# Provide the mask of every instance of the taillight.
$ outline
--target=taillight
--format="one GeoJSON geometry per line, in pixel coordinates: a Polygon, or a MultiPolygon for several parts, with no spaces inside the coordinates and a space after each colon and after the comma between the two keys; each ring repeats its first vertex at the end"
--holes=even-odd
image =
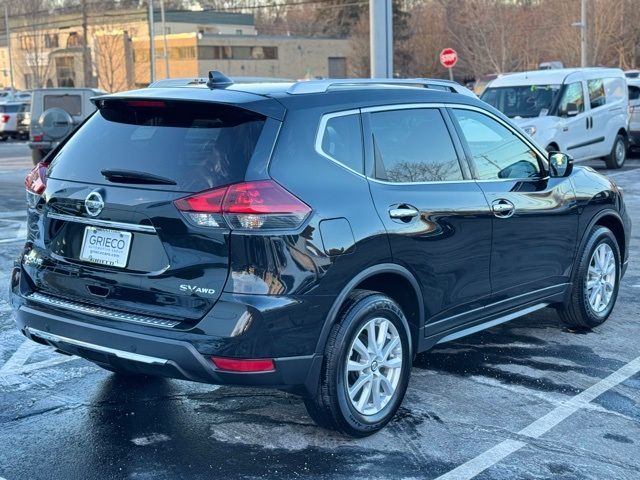
{"type": "Polygon", "coordinates": [[[266,372],[275,370],[275,366],[272,359],[239,359],[220,357],[211,357],[212,361],[218,369],[235,372],[266,372]]]}
{"type": "Polygon", "coordinates": [[[310,207],[272,180],[239,183],[203,192],[175,201],[175,205],[194,225],[209,227],[217,227],[227,225],[233,229],[253,230],[260,229],[289,229],[299,227],[311,211],[310,207]]]}
{"type": "Polygon", "coordinates": [[[33,135],[32,138],[33,141],[36,142],[41,142],[43,139],[43,135],[33,135]]]}
{"type": "Polygon", "coordinates": [[[25,179],[25,184],[27,195],[27,201],[30,207],[34,208],[37,204],[46,187],[46,176],[49,164],[48,162],[40,162],[30,171],[25,179]]]}
{"type": "Polygon", "coordinates": [[[1,122],[4,123],[8,123],[10,118],[10,116],[6,114],[3,114],[0,119],[1,122]]]}

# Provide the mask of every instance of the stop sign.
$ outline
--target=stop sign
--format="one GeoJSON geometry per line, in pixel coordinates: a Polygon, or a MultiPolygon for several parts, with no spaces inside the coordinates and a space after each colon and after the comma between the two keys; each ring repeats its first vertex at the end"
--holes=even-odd
{"type": "Polygon", "coordinates": [[[442,65],[447,68],[451,68],[455,66],[458,60],[457,52],[451,48],[444,48],[440,53],[439,57],[442,65]]]}

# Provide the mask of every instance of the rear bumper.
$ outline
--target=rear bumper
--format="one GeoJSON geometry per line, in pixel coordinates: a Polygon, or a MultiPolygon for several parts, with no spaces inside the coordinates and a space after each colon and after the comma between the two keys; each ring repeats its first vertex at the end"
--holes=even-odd
{"type": "Polygon", "coordinates": [[[80,356],[98,364],[145,374],[216,384],[228,384],[250,386],[266,386],[285,390],[304,395],[311,395],[315,389],[322,358],[316,355],[274,358],[275,371],[252,373],[242,373],[223,371],[216,368],[208,355],[203,355],[188,341],[138,333],[70,319],[36,307],[23,304],[18,307],[15,317],[18,327],[25,336],[39,343],[49,345],[65,353],[80,356]]]}

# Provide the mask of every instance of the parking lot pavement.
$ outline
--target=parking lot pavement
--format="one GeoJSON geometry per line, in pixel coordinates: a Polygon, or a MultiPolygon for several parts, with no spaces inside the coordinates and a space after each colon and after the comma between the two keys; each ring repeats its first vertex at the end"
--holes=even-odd
{"type": "Polygon", "coordinates": [[[618,303],[608,323],[585,335],[561,330],[554,312],[547,309],[453,343],[442,345],[416,360],[404,405],[387,429],[367,439],[355,440],[314,427],[298,398],[275,391],[212,386],[164,379],[134,380],[114,376],[81,359],[57,355],[47,348],[26,341],[14,329],[7,291],[9,268],[19,251],[24,202],[22,181],[30,160],[7,167],[4,145],[0,145],[0,241],[0,315],[0,476],[6,480],[52,478],[114,479],[237,478],[389,478],[568,479],[640,479],[640,362],[639,358],[640,266],[637,261],[640,243],[640,159],[631,160],[623,171],[610,172],[625,190],[626,201],[635,225],[629,270],[621,285],[618,303]]]}

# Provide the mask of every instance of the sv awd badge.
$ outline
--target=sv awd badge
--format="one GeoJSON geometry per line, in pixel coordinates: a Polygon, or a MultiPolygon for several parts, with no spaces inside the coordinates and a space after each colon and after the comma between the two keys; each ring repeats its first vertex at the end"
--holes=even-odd
{"type": "Polygon", "coordinates": [[[179,288],[181,292],[198,294],[207,295],[215,295],[215,289],[209,288],[197,287],[199,286],[184,284],[180,284],[179,288]]]}

